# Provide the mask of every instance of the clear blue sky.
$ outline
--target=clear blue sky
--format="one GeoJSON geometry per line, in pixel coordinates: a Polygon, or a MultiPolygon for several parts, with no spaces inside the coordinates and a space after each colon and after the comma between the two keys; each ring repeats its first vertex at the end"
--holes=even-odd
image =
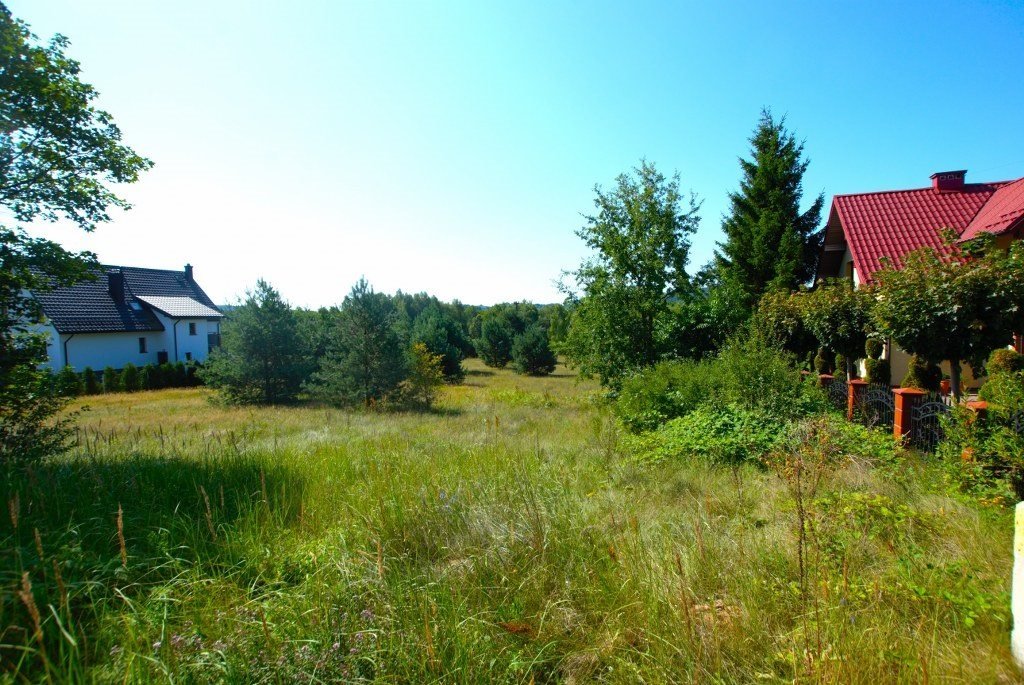
{"type": "Polygon", "coordinates": [[[703,199],[702,224],[692,250],[691,271],[712,257],[729,191],[738,186],[738,161],[763,105],[787,116],[812,162],[804,183],[807,196],[927,185],[934,171],[967,168],[969,181],[1024,177],[1024,2],[593,3],[377,2],[214,0],[8,0],[8,7],[42,37],[61,32],[73,41],[70,50],[133,146],[157,164],[138,184],[124,190],[136,208],[89,235],[58,225],[45,233],[77,249],[92,249],[106,263],[175,268],[192,261],[198,279],[217,302],[229,302],[263,276],[296,305],[337,304],[362,274],[379,290],[428,291],[442,298],[485,304],[512,299],[559,300],[553,281],[586,254],[574,231],[592,206],[594,183],[607,185],[645,156],[703,199]]]}

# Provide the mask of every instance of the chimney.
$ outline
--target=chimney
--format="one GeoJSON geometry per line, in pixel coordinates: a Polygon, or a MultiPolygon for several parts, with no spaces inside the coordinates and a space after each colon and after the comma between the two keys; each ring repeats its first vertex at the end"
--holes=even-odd
{"type": "Polygon", "coordinates": [[[108,284],[108,290],[113,300],[117,303],[123,303],[125,300],[125,295],[124,274],[119,268],[115,270],[107,272],[108,284]]]}
{"type": "Polygon", "coordinates": [[[191,264],[186,264],[184,268],[184,273],[185,277],[189,282],[193,281],[193,268],[191,264]]]}
{"type": "Polygon", "coordinates": [[[938,172],[931,175],[932,185],[933,190],[939,192],[960,191],[964,189],[966,170],[958,170],[956,171],[950,171],[938,172]]]}

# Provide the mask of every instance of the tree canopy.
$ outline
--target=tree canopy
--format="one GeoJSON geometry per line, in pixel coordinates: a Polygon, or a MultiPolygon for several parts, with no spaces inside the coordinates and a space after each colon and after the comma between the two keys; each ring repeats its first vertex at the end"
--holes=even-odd
{"type": "Polygon", "coordinates": [[[650,163],[644,160],[632,173],[619,175],[614,186],[609,192],[595,186],[595,213],[586,217],[586,224],[576,232],[596,254],[571,274],[582,294],[573,312],[568,333],[560,348],[583,375],[597,376],[603,384],[614,387],[625,374],[671,355],[675,347],[672,300],[690,295],[691,283],[686,271],[691,237],[699,225],[698,204],[692,194],[686,207],[679,189],[679,175],[667,178],[650,163]]]}

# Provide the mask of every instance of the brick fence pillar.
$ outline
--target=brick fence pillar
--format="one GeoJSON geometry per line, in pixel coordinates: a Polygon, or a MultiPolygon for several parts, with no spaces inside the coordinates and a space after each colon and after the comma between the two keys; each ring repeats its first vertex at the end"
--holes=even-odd
{"type": "Polygon", "coordinates": [[[966,403],[966,406],[974,413],[973,420],[984,420],[986,416],[988,408],[988,403],[984,401],[971,401],[966,403]]]}
{"type": "Polygon", "coordinates": [[[834,376],[829,374],[820,374],[818,378],[820,387],[826,388],[834,381],[834,376]]]}
{"type": "Polygon", "coordinates": [[[848,386],[848,395],[847,418],[852,421],[854,418],[855,410],[862,402],[868,385],[867,381],[860,379],[854,379],[849,381],[848,386]]]}
{"type": "Polygon", "coordinates": [[[913,410],[927,393],[922,390],[914,388],[897,388],[893,390],[895,398],[893,434],[895,439],[901,442],[911,438],[913,410]]]}

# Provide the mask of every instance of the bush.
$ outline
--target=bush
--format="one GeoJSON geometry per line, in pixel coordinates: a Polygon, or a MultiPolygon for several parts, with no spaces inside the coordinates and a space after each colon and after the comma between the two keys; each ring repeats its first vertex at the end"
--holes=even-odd
{"type": "Polygon", "coordinates": [[[409,376],[404,382],[401,389],[402,399],[404,403],[423,408],[430,408],[436,396],[438,388],[444,384],[443,360],[441,355],[432,353],[423,342],[415,342],[409,352],[409,376]]]}
{"type": "Polygon", "coordinates": [[[666,421],[682,416],[696,409],[707,401],[708,397],[720,394],[722,390],[722,380],[713,372],[711,362],[699,362],[688,360],[662,362],[643,370],[624,380],[615,405],[616,413],[627,427],[634,432],[653,430],[666,421]]]}
{"type": "Polygon", "coordinates": [[[153,389],[152,383],[153,381],[152,375],[154,366],[146,364],[139,368],[139,388],[142,390],[149,390],[153,389]]]}
{"type": "Polygon", "coordinates": [[[1011,414],[992,406],[985,420],[978,420],[973,411],[963,406],[955,406],[945,424],[945,438],[939,445],[938,454],[945,464],[951,479],[964,492],[993,504],[1012,504],[1024,497],[1024,437],[1013,428],[1010,422],[1011,414]]]}
{"type": "Polygon", "coordinates": [[[137,392],[140,388],[140,382],[138,369],[134,364],[128,363],[122,368],[121,379],[121,387],[126,392],[137,392]]]}
{"type": "Polygon", "coordinates": [[[82,380],[72,367],[68,365],[61,369],[55,377],[54,380],[57,394],[62,397],[75,397],[83,393],[83,385],[82,380]]]}
{"type": "Polygon", "coordinates": [[[104,393],[113,393],[121,390],[120,379],[117,373],[113,367],[107,365],[102,372],[102,385],[104,393]]]}
{"type": "Polygon", "coordinates": [[[942,378],[941,369],[936,365],[914,354],[910,359],[907,372],[901,382],[902,387],[916,388],[933,392],[939,391],[942,378]]]}
{"type": "Polygon", "coordinates": [[[168,362],[159,364],[156,369],[156,376],[157,378],[156,387],[161,389],[173,387],[174,377],[174,366],[168,362]]]}
{"type": "Polygon", "coordinates": [[[1024,371],[1011,372],[999,371],[991,374],[979,392],[979,399],[989,402],[992,410],[996,412],[1016,412],[1024,409],[1024,371]]]}
{"type": "Polygon", "coordinates": [[[866,381],[870,383],[889,385],[891,384],[891,365],[888,359],[869,358],[865,361],[866,381]]]}
{"type": "Polygon", "coordinates": [[[875,338],[868,338],[865,344],[865,351],[867,358],[875,360],[880,359],[884,349],[884,345],[881,339],[875,338]]]}
{"type": "Polygon", "coordinates": [[[820,348],[817,355],[814,359],[814,370],[816,370],[818,374],[828,374],[832,368],[828,360],[827,354],[825,348],[820,348]]]}
{"type": "Polygon", "coordinates": [[[83,372],[83,386],[84,394],[89,395],[99,394],[101,388],[95,372],[91,367],[86,367],[83,372]]]}
{"type": "Polygon", "coordinates": [[[462,350],[466,343],[465,337],[459,324],[441,308],[433,305],[423,311],[416,319],[412,329],[412,343],[422,343],[432,353],[440,356],[445,380],[450,383],[459,383],[464,379],[465,373],[461,363],[464,356],[462,350]]]}
{"type": "Polygon", "coordinates": [[[557,360],[549,345],[547,333],[540,326],[535,324],[527,329],[524,333],[516,337],[513,343],[511,354],[514,369],[519,373],[531,375],[547,375],[554,371],[557,360]]]}
{"type": "Polygon", "coordinates": [[[759,411],[775,416],[780,421],[825,410],[825,402],[821,390],[810,383],[803,383],[788,354],[751,342],[729,344],[716,358],[699,361],[679,361],[663,362],[644,370],[625,380],[616,403],[616,412],[626,426],[634,432],[653,429],[666,421],[683,416],[711,400],[718,404],[732,404],[744,409],[759,411]]]}
{"type": "Polygon", "coordinates": [[[1020,371],[1024,371],[1024,356],[1013,349],[1006,348],[994,350],[991,354],[986,364],[986,370],[988,374],[993,375],[1001,373],[1011,373],[1020,371]]]}
{"type": "Polygon", "coordinates": [[[786,431],[785,424],[772,415],[731,405],[721,407],[703,406],[680,418],[673,419],[656,431],[633,439],[632,446],[637,458],[643,461],[659,461],[665,459],[694,459],[717,464],[734,464],[756,461],[779,445],[786,431]]]}

